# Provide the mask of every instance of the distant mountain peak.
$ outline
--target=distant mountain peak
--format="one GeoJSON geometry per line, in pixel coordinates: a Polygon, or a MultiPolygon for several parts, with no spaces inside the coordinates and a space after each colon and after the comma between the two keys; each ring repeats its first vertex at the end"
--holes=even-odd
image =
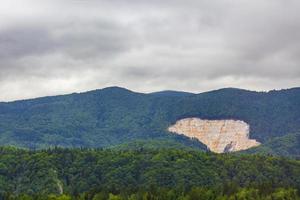
{"type": "Polygon", "coordinates": [[[132,93],[138,93],[136,92],[135,92],[126,88],[122,87],[114,86],[109,86],[111,87],[101,88],[103,89],[98,89],[90,91],[85,92],[82,94],[87,93],[93,92],[102,93],[113,93],[117,94],[132,93]]]}

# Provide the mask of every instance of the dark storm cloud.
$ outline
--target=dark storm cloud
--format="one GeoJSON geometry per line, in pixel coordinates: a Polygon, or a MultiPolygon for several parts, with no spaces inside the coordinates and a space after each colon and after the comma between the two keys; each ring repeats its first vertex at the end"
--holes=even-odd
{"type": "Polygon", "coordinates": [[[25,0],[21,3],[16,0],[5,0],[0,8],[0,86],[1,100],[16,99],[86,90],[117,85],[140,91],[151,91],[165,89],[176,89],[197,92],[224,87],[240,87],[257,90],[262,90],[300,86],[300,26],[299,1],[293,0],[255,1],[209,0],[162,0],[55,0],[50,1],[25,0]]]}

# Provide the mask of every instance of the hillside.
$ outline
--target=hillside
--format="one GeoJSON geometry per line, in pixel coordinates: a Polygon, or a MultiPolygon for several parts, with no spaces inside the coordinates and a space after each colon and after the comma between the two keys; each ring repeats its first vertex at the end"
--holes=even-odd
{"type": "Polygon", "coordinates": [[[245,152],[253,154],[254,153],[258,153],[268,155],[275,155],[279,156],[292,157],[300,159],[300,133],[298,132],[299,133],[285,135],[285,136],[273,138],[271,139],[262,146],[248,150],[245,152]]]}
{"type": "Polygon", "coordinates": [[[143,194],[147,191],[153,196],[165,195],[172,191],[176,197],[171,198],[163,197],[154,199],[182,199],[177,196],[191,195],[193,190],[196,195],[209,195],[201,198],[195,197],[191,199],[217,199],[216,196],[231,195],[239,195],[260,199],[266,199],[266,195],[278,192],[282,199],[293,199],[297,195],[296,190],[300,185],[300,165],[299,161],[273,157],[259,156],[203,153],[193,150],[164,149],[158,150],[150,149],[128,150],[66,149],[57,148],[50,150],[31,151],[12,148],[0,148],[0,198],[14,199],[12,197],[24,194],[44,197],[50,194],[63,194],[71,195],[77,199],[92,199],[97,192],[105,195],[109,193],[127,195],[126,200],[131,193],[143,194]]]}
{"type": "Polygon", "coordinates": [[[10,145],[33,148],[43,148],[51,146],[76,147],[107,147],[137,140],[158,139],[164,139],[175,142],[179,142],[189,146],[196,146],[201,149],[207,149],[201,143],[192,141],[186,137],[168,133],[167,128],[178,120],[189,117],[195,117],[205,119],[236,119],[246,121],[250,126],[250,137],[263,144],[273,138],[283,136],[300,130],[300,88],[296,88],[285,90],[265,92],[256,92],[230,88],[197,94],[166,92],[155,94],[146,94],[133,92],[123,88],[112,87],[83,93],[79,93],[4,103],[0,103],[0,145],[10,145]]]}

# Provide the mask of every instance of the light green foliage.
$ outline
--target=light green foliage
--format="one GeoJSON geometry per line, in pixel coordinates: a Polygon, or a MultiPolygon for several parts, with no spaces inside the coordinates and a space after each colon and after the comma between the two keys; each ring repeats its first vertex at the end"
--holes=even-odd
{"type": "Polygon", "coordinates": [[[108,200],[123,200],[119,195],[115,195],[111,193],[110,192],[108,200]]]}
{"type": "Polygon", "coordinates": [[[54,195],[49,195],[47,199],[48,200],[71,200],[71,197],[67,195],[62,195],[58,196],[54,195]]]}

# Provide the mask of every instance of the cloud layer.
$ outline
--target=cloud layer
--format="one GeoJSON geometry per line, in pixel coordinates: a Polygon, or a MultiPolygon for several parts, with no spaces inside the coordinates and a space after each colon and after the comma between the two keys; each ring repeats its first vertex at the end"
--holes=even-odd
{"type": "Polygon", "coordinates": [[[0,8],[0,101],[4,101],[89,90],[114,85],[125,87],[136,91],[147,92],[168,89],[200,92],[223,87],[237,87],[255,90],[268,90],[300,86],[300,2],[296,0],[255,0],[251,1],[219,0],[167,0],[163,1],[151,0],[25,0],[21,3],[17,0],[4,0],[0,8]]]}

